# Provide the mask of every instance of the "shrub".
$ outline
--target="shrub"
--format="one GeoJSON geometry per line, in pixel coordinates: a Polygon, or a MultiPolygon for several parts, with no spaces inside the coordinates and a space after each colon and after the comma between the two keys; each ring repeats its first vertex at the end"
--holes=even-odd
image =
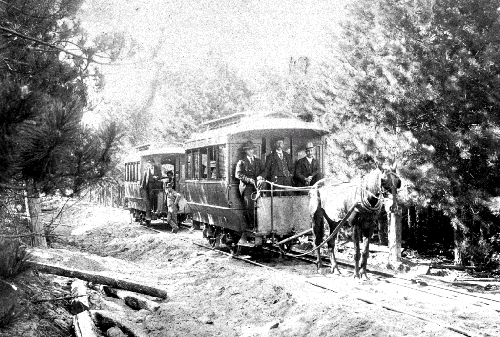
{"type": "Polygon", "coordinates": [[[477,244],[473,245],[466,241],[461,244],[459,248],[461,254],[463,265],[471,264],[470,265],[478,266],[489,269],[494,269],[498,267],[498,261],[495,257],[495,252],[494,245],[486,240],[480,240],[477,244]]]}
{"type": "Polygon", "coordinates": [[[11,278],[20,273],[28,268],[27,261],[29,257],[29,253],[27,252],[26,247],[19,240],[9,239],[4,239],[0,238],[0,256],[2,256],[2,259],[0,259],[0,278],[4,279],[11,278]]]}

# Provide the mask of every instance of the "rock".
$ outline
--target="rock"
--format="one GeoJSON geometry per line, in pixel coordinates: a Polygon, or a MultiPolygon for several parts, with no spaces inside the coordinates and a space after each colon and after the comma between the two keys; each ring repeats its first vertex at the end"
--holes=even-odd
{"type": "Polygon", "coordinates": [[[265,329],[268,330],[274,329],[278,327],[279,325],[279,321],[273,321],[271,322],[270,322],[265,325],[265,329]]]}
{"type": "Polygon", "coordinates": [[[200,322],[206,324],[213,324],[213,320],[207,315],[204,315],[198,318],[199,323],[200,322]]]}
{"type": "Polygon", "coordinates": [[[0,303],[2,304],[0,307],[0,326],[9,323],[14,316],[14,315],[17,304],[17,292],[15,288],[8,283],[0,280],[0,303]]]}
{"type": "Polygon", "coordinates": [[[121,329],[115,326],[109,329],[108,329],[106,333],[107,337],[127,337],[127,335],[123,333],[121,329]]]}

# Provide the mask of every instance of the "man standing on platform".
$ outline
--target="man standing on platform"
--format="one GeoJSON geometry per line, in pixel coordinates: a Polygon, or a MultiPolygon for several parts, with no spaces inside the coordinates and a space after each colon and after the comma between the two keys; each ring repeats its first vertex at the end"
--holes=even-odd
{"type": "Polygon", "coordinates": [[[295,167],[295,172],[294,177],[298,187],[310,186],[314,185],[320,178],[320,171],[319,164],[318,160],[314,158],[313,153],[315,148],[312,142],[308,142],[306,146],[306,156],[298,160],[295,167]]]}
{"type": "MultiPolygon", "coordinates": [[[[266,157],[266,161],[264,170],[258,178],[259,184],[265,179],[266,179],[278,185],[287,186],[292,186],[292,179],[293,165],[291,157],[288,153],[284,151],[284,138],[277,138],[275,141],[275,149],[266,157]]],[[[277,187],[273,187],[273,189],[278,190],[283,188],[277,187]]]]}
{"type": "Polygon", "coordinates": [[[154,160],[152,159],[148,159],[148,164],[145,170],[140,183],[141,190],[141,194],[145,203],[146,209],[146,221],[151,221],[151,209],[156,212],[157,208],[158,190],[158,180],[161,173],[159,167],[155,165],[154,160]]]}
{"type": "Polygon", "coordinates": [[[243,144],[242,150],[244,151],[244,155],[238,162],[236,166],[235,177],[240,180],[239,190],[243,198],[246,210],[246,218],[248,225],[250,228],[254,227],[254,200],[252,199],[252,195],[256,190],[256,181],[257,177],[264,168],[262,161],[254,155],[255,147],[251,140],[243,144]]]}

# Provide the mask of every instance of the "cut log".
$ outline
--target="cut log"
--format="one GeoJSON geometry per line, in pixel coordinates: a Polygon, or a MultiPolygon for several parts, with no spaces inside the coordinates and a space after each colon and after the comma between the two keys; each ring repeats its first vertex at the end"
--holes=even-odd
{"type": "Polygon", "coordinates": [[[86,282],[82,280],[78,279],[73,281],[71,285],[71,295],[76,298],[71,300],[70,308],[70,312],[74,315],[80,313],[89,309],[89,302],[87,294],[87,289],[86,282]]]}
{"type": "Polygon", "coordinates": [[[98,337],[97,329],[93,322],[91,317],[89,311],[85,311],[73,316],[73,320],[75,335],[77,337],[98,337]]]}
{"type": "Polygon", "coordinates": [[[112,288],[108,286],[104,286],[103,289],[105,293],[109,296],[116,297],[122,299],[127,305],[133,309],[137,310],[144,309],[151,311],[157,311],[160,307],[159,303],[157,303],[145,297],[135,293],[129,291],[116,289],[112,288]]]}
{"type": "Polygon", "coordinates": [[[156,288],[134,282],[121,279],[115,277],[111,277],[100,274],[92,273],[61,266],[48,264],[35,261],[29,261],[32,267],[38,270],[38,271],[67,277],[81,279],[86,281],[110,286],[112,287],[131,291],[165,299],[167,298],[167,294],[166,290],[156,288]]]}
{"type": "Polygon", "coordinates": [[[140,325],[136,324],[131,321],[129,316],[122,314],[118,312],[113,312],[102,310],[90,310],[91,317],[98,325],[107,326],[115,326],[119,328],[126,334],[129,336],[138,337],[147,337],[148,335],[146,331],[142,329],[140,325]]]}
{"type": "Polygon", "coordinates": [[[110,297],[105,296],[101,298],[100,298],[98,306],[100,310],[104,310],[114,312],[114,311],[125,312],[129,311],[133,312],[131,308],[125,304],[122,300],[110,297]]]}

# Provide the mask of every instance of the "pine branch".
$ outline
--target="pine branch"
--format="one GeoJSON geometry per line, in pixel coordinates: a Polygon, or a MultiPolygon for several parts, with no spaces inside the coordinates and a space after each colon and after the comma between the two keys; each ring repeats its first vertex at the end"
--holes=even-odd
{"type": "Polygon", "coordinates": [[[73,53],[65,49],[43,41],[20,33],[11,29],[1,26],[0,25],[0,30],[4,31],[11,34],[24,39],[36,42],[40,44],[45,45],[49,47],[68,54],[78,58],[86,58],[86,57],[73,53]]]}

